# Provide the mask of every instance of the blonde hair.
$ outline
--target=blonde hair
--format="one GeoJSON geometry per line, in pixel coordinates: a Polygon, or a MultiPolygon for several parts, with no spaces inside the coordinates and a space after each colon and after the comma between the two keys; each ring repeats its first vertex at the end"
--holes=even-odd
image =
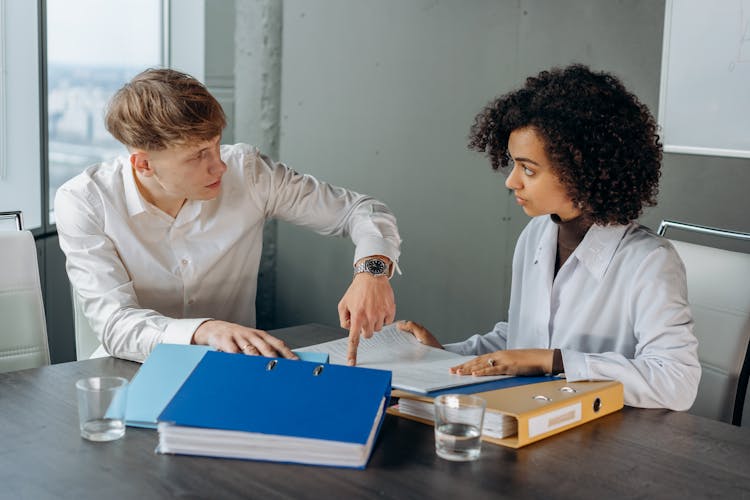
{"type": "Polygon", "coordinates": [[[108,131],[119,141],[129,148],[135,148],[150,151],[158,151],[174,145],[182,145],[190,141],[205,141],[219,136],[226,125],[226,117],[221,106],[204,85],[190,75],[175,70],[150,68],[140,73],[116,92],[109,102],[105,116],[105,124],[108,131]]]}

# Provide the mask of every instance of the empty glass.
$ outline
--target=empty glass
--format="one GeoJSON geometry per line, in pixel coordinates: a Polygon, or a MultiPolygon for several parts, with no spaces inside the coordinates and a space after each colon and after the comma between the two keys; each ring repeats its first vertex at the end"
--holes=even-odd
{"type": "Polygon", "coordinates": [[[120,377],[91,377],[78,380],[76,384],[77,391],[80,429],[81,436],[89,440],[101,442],[119,439],[125,434],[125,415],[128,379],[120,377]]]}

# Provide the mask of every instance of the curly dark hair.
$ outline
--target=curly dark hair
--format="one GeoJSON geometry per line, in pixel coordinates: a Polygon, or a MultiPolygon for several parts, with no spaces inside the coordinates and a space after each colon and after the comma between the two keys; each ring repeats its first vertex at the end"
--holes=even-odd
{"type": "Polygon", "coordinates": [[[655,119],[647,108],[635,95],[628,91],[617,77],[604,72],[595,72],[583,65],[576,64],[563,68],[555,68],[528,78],[522,88],[504,95],[491,102],[476,117],[470,133],[469,149],[487,153],[493,169],[497,170],[510,164],[507,146],[511,131],[530,126],[540,135],[553,167],[575,205],[581,206],[585,215],[597,224],[625,224],[639,217],[645,206],[654,206],[656,201],[662,156],[662,149],[655,119]]]}

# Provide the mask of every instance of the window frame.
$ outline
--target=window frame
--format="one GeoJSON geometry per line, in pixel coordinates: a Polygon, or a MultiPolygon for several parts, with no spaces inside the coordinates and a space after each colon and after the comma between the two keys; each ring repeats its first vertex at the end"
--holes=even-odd
{"type": "MultiPolygon", "coordinates": [[[[0,0],[0,183],[20,182],[21,189],[15,192],[29,200],[17,206],[15,197],[8,205],[3,204],[5,210],[23,210],[24,220],[35,238],[45,232],[45,218],[42,212],[43,167],[41,157],[33,153],[38,150],[42,125],[39,107],[41,82],[39,72],[41,11],[42,0],[34,2],[0,0]],[[14,167],[20,160],[23,165],[33,176],[27,183],[14,167]],[[38,84],[30,87],[24,83],[30,79],[36,80],[38,84]],[[24,107],[24,116],[18,116],[19,106],[24,107]],[[20,88],[24,89],[11,100],[10,95],[14,92],[18,92],[20,88]]],[[[10,184],[10,189],[15,191],[18,186],[10,184]]]]}
{"type": "Polygon", "coordinates": [[[46,0],[37,0],[38,18],[38,64],[39,86],[39,107],[40,119],[39,142],[41,191],[40,195],[41,211],[41,226],[35,236],[43,236],[56,235],[56,227],[50,228],[48,191],[49,191],[48,144],[48,107],[47,84],[46,29],[46,0]]]}
{"type": "Polygon", "coordinates": [[[5,54],[6,41],[5,39],[7,30],[5,28],[5,0],[0,0],[0,181],[6,179],[7,173],[7,161],[6,152],[7,132],[6,101],[5,86],[6,77],[5,54]]]}

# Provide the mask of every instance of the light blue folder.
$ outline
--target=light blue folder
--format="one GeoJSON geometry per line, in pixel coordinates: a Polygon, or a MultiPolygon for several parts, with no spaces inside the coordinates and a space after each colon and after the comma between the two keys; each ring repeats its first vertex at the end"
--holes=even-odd
{"type": "MultiPolygon", "coordinates": [[[[128,426],[156,429],[157,418],[204,356],[206,352],[216,350],[212,347],[200,345],[158,344],[140,368],[129,384],[125,419],[128,426]]],[[[294,352],[303,360],[319,363],[328,363],[328,353],[312,352],[294,352]]]]}
{"type": "Polygon", "coordinates": [[[325,352],[313,352],[307,351],[299,352],[295,350],[291,351],[298,356],[301,361],[307,361],[315,363],[324,364],[329,362],[329,354],[325,352]]]}
{"type": "Polygon", "coordinates": [[[214,350],[211,346],[170,344],[158,344],[140,368],[129,384],[125,419],[128,426],[149,428],[156,429],[156,419],[203,357],[206,352],[214,350]]]}

